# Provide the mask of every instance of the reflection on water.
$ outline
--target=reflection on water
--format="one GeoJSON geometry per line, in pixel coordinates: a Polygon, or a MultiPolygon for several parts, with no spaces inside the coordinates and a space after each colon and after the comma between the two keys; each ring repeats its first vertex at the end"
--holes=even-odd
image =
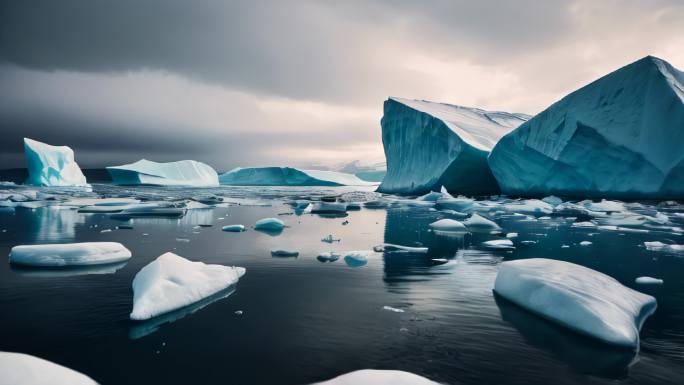
{"type": "Polygon", "coordinates": [[[508,322],[516,328],[527,342],[552,353],[581,373],[609,378],[623,378],[627,375],[629,366],[635,361],[637,353],[628,349],[622,349],[603,344],[573,332],[549,322],[525,310],[496,294],[492,293],[504,321],[508,322]]]}
{"type": "Polygon", "coordinates": [[[184,307],[168,313],[163,314],[148,320],[142,321],[132,321],[133,324],[130,329],[129,334],[129,338],[134,339],[139,339],[157,331],[162,325],[174,322],[196,312],[215,302],[228,297],[236,291],[236,285],[233,285],[213,295],[202,300],[184,307]]]}
{"type": "Polygon", "coordinates": [[[124,267],[129,261],[124,261],[110,264],[85,266],[63,267],[31,267],[11,264],[12,271],[22,276],[29,277],[51,278],[55,278],[94,274],[98,275],[105,274],[112,274],[124,267]]]}

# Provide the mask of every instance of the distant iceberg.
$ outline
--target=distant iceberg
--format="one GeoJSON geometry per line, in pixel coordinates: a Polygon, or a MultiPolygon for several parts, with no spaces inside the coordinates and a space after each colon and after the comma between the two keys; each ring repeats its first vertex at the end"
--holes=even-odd
{"type": "Polygon", "coordinates": [[[133,281],[133,309],[130,315],[131,320],[145,320],[192,304],[215,294],[237,283],[247,270],[241,267],[205,264],[201,262],[192,262],[173,253],[167,252],[141,269],[136,275],[133,281]]]}
{"type": "Polygon", "coordinates": [[[474,108],[392,97],[384,102],[384,115],[381,121],[382,129],[382,137],[387,163],[387,173],[378,191],[387,193],[418,194],[438,190],[442,185],[450,192],[470,194],[496,193],[500,190],[487,164],[487,156],[498,140],[513,129],[530,118],[525,114],[501,112],[492,112],[474,108]]]}
{"type": "Polygon", "coordinates": [[[59,384],[82,385],[97,385],[97,383],[89,377],[76,371],[46,360],[26,354],[9,352],[0,352],[0,382],[4,384],[59,384]]]}
{"type": "Polygon", "coordinates": [[[519,195],[548,195],[661,199],[667,197],[684,198],[684,74],[663,60],[648,56],[613,72],[571,93],[501,139],[488,158],[491,169],[504,193],[519,195]]]}
{"type": "Polygon", "coordinates": [[[239,167],[220,175],[219,180],[222,185],[261,186],[366,186],[377,184],[365,181],[352,174],[332,171],[312,170],[306,170],[289,167],[265,167],[243,168],[239,167]]]}
{"type": "Polygon", "coordinates": [[[141,185],[174,186],[211,187],[219,185],[218,175],[212,167],[203,163],[191,160],[185,160],[173,162],[160,163],[143,159],[134,163],[118,166],[111,166],[106,168],[110,175],[114,184],[121,185],[141,185]]]}
{"type": "Polygon", "coordinates": [[[613,345],[639,350],[639,332],[643,323],[656,309],[656,300],[651,296],[640,293],[622,285],[613,278],[588,268],[568,262],[539,258],[502,262],[496,278],[494,291],[506,299],[540,316],[577,332],[613,345]]]}
{"type": "Polygon", "coordinates": [[[40,186],[88,186],[84,175],[75,160],[73,150],[66,146],[53,146],[37,141],[28,138],[24,138],[24,148],[29,176],[25,184],[40,186]]]}

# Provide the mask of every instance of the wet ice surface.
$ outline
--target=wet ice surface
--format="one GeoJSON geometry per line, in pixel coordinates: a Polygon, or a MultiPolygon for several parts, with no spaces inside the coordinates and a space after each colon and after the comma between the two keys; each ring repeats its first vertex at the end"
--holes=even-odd
{"type": "Polygon", "coordinates": [[[305,384],[327,379],[362,368],[393,369],[415,373],[439,382],[466,384],[586,384],[678,384],[684,376],[684,256],[679,245],[683,245],[684,206],[673,203],[582,202],[478,200],[468,209],[437,206],[433,203],[377,194],[357,188],[248,188],[230,187],[195,189],[93,185],[93,192],[75,189],[40,189],[0,185],[0,252],[6,256],[15,245],[64,242],[121,242],[134,256],[122,265],[72,269],[30,269],[0,264],[0,350],[32,354],[86,374],[102,384],[133,383],[226,383],[305,384]],[[553,258],[573,262],[608,274],[627,286],[657,297],[658,309],[642,328],[639,356],[585,339],[540,319],[493,295],[492,289],[500,261],[533,257],[553,258]],[[249,271],[236,286],[191,306],[145,322],[130,322],[133,277],[141,268],[168,250],[193,261],[244,267],[249,271]],[[341,213],[311,214],[308,201],[339,194],[363,208],[341,213]],[[134,203],[130,198],[175,209],[123,219],[109,208],[134,203]],[[441,219],[451,219],[475,226],[468,233],[435,231],[428,225],[441,219]],[[287,226],[280,232],[254,231],[254,225],[261,218],[278,218],[287,226]],[[464,218],[474,212],[496,223],[500,229],[464,218]],[[646,276],[664,280],[664,285],[638,285],[635,279],[646,276]],[[273,257],[271,250],[298,250],[298,258],[273,257]],[[222,232],[223,225],[244,224],[246,232],[222,232]],[[79,206],[106,207],[82,213],[79,206]],[[515,247],[501,247],[508,238],[515,247]],[[416,252],[391,246],[415,247],[416,252]],[[324,242],[330,234],[337,242],[324,242]]]}

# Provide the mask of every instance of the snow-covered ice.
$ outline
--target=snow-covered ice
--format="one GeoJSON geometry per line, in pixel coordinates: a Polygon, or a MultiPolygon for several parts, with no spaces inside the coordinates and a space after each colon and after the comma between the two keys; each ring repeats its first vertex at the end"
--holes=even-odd
{"type": "Polygon", "coordinates": [[[264,167],[242,168],[238,167],[219,176],[219,180],[222,185],[255,186],[363,186],[377,185],[377,183],[365,181],[352,174],[332,171],[312,170],[308,170],[291,167],[264,167]]]}
{"type": "Polygon", "coordinates": [[[666,244],[659,241],[655,241],[651,242],[644,242],[644,245],[648,251],[664,251],[678,253],[684,253],[684,245],[674,244],[666,244]]]}
{"type": "Polygon", "coordinates": [[[642,276],[635,279],[635,283],[645,285],[661,285],[665,282],[661,279],[646,276],[642,276]]]}
{"type": "Polygon", "coordinates": [[[14,246],[11,250],[9,257],[10,263],[22,265],[44,267],[88,266],[115,263],[125,261],[131,258],[131,252],[121,244],[116,242],[85,242],[83,243],[47,244],[14,246]]]}
{"type": "Polygon", "coordinates": [[[471,217],[467,218],[463,223],[467,228],[469,230],[475,232],[484,232],[499,231],[502,229],[496,223],[488,219],[483,217],[476,213],[473,213],[471,217]]]}
{"type": "Polygon", "coordinates": [[[89,377],[83,374],[68,368],[40,358],[26,354],[9,352],[0,352],[0,383],[10,385],[60,385],[64,384],[73,385],[97,385],[97,383],[89,377]]]}
{"type": "Polygon", "coordinates": [[[175,186],[210,187],[219,185],[218,175],[212,167],[204,163],[192,160],[186,160],[162,163],[142,159],[134,163],[118,166],[110,166],[106,168],[110,175],[114,184],[123,185],[142,185],[175,186]]]}
{"type": "Polygon", "coordinates": [[[409,372],[394,370],[385,370],[363,369],[341,375],[330,380],[318,383],[313,385],[440,385],[428,379],[409,372]]]}
{"type": "Polygon", "coordinates": [[[213,295],[237,283],[240,277],[245,274],[246,269],[240,267],[206,264],[199,262],[193,262],[168,251],[144,267],[137,273],[133,281],[133,309],[129,317],[133,320],[145,320],[186,306],[213,295]]]}
{"type": "Polygon", "coordinates": [[[515,248],[514,243],[509,239],[494,239],[496,240],[491,240],[483,242],[482,245],[485,248],[495,250],[514,250],[515,248]]]}
{"type": "Polygon", "coordinates": [[[495,283],[495,292],[512,302],[538,315],[578,332],[610,344],[632,348],[638,350],[639,344],[639,332],[643,323],[656,309],[656,300],[652,297],[638,292],[624,286],[613,278],[588,268],[568,262],[539,258],[502,262],[495,283]]]}
{"type": "Polygon", "coordinates": [[[512,129],[529,119],[528,115],[486,111],[479,109],[425,101],[390,97],[384,104],[384,115],[381,121],[383,142],[387,164],[387,173],[378,191],[389,193],[416,194],[425,193],[443,186],[449,191],[476,194],[498,192],[498,186],[487,164],[487,156],[498,140],[512,129]]]}
{"type": "Polygon", "coordinates": [[[85,187],[89,186],[84,175],[75,160],[73,150],[66,146],[53,146],[37,141],[28,138],[24,138],[24,148],[29,176],[25,184],[40,186],[76,186],[85,187]]]}
{"type": "Polygon", "coordinates": [[[466,232],[468,231],[465,225],[458,221],[451,219],[441,219],[439,220],[429,224],[429,227],[436,231],[449,232],[466,232]]]}
{"type": "Polygon", "coordinates": [[[684,122],[684,74],[663,60],[648,56],[615,71],[571,93],[502,138],[493,149],[489,157],[491,169],[504,193],[513,195],[552,194],[590,197],[595,196],[607,197],[650,198],[681,197],[684,193],[684,137],[681,133],[684,122]]]}

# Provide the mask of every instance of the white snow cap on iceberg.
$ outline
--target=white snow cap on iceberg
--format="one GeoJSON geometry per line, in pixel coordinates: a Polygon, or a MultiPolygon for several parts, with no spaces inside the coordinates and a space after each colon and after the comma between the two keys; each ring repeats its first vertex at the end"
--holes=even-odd
{"type": "Polygon", "coordinates": [[[75,160],[73,150],[66,146],[53,146],[37,141],[28,138],[24,138],[24,148],[29,176],[25,184],[40,186],[89,186],[84,175],[75,160]]]}
{"type": "Polygon", "coordinates": [[[9,257],[10,263],[30,266],[47,267],[86,266],[115,263],[125,261],[131,258],[131,252],[121,244],[116,242],[86,242],[82,243],[52,244],[28,245],[23,245],[12,247],[9,257]]]}
{"type": "Polygon", "coordinates": [[[76,371],[46,360],[26,354],[9,352],[0,352],[0,383],[4,384],[21,385],[60,385],[64,384],[75,385],[97,385],[97,383],[89,377],[76,371]]]}
{"type": "Polygon", "coordinates": [[[269,186],[339,186],[343,185],[356,186],[364,186],[377,185],[377,183],[369,182],[362,180],[355,175],[341,172],[331,171],[299,169],[292,167],[255,167],[243,168],[239,167],[218,176],[222,185],[241,185],[248,186],[252,185],[256,186],[260,185],[269,186]]]}
{"type": "Polygon", "coordinates": [[[141,269],[136,275],[132,283],[134,294],[133,309],[129,317],[133,320],[145,320],[186,306],[201,300],[219,292],[238,282],[239,278],[245,274],[246,268],[192,262],[173,253],[167,252],[141,269]]]}
{"type": "Polygon", "coordinates": [[[385,370],[363,369],[341,375],[330,380],[314,384],[312,385],[438,385],[438,383],[421,376],[409,372],[394,370],[385,370]]]}
{"type": "Polygon", "coordinates": [[[638,292],[624,286],[614,279],[604,274],[582,266],[568,262],[539,258],[502,262],[495,283],[494,291],[508,300],[540,316],[580,333],[597,339],[609,344],[637,349],[639,348],[639,332],[645,319],[656,310],[656,298],[638,292]]]}
{"type": "Polygon", "coordinates": [[[212,167],[206,164],[192,160],[186,160],[162,163],[142,159],[134,163],[118,166],[110,166],[106,168],[110,175],[114,184],[123,185],[144,185],[177,186],[210,187],[219,185],[218,175],[212,167]]]}

